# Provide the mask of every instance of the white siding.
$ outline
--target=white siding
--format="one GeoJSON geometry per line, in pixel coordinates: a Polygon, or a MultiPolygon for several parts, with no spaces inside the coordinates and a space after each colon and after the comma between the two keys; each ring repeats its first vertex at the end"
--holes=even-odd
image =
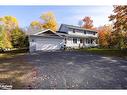
{"type": "Polygon", "coordinates": [[[66,48],[67,47],[74,48],[78,48],[83,46],[83,43],[80,43],[80,38],[75,38],[77,39],[77,43],[73,43],[73,38],[67,38],[66,48]]]}
{"type": "MultiPolygon", "coordinates": [[[[87,47],[92,47],[90,46],[94,47],[92,46],[98,46],[98,44],[96,44],[96,39],[92,40],[94,41],[91,43],[86,42],[86,39],[84,39],[84,46],[87,47]]],[[[88,39],[92,39],[94,38],[86,38],[88,39]]]]}
{"type": "Polygon", "coordinates": [[[98,37],[97,32],[95,35],[91,34],[84,34],[84,32],[75,31],[75,33],[72,31],[68,31],[68,34],[71,35],[77,36],[88,37],[98,37]]]}
{"type": "Polygon", "coordinates": [[[62,31],[66,32],[70,35],[78,36],[87,37],[93,37],[97,38],[98,36],[97,32],[94,36],[94,34],[90,34],[89,32],[93,32],[95,31],[82,30],[71,28],[65,27],[67,26],[62,25],[59,31],[60,31],[64,32],[62,31]],[[84,34],[84,31],[86,31],[86,34],[84,34]],[[75,30],[75,33],[72,31],[75,30]]]}
{"type": "Polygon", "coordinates": [[[74,34],[73,31],[68,31],[68,34],[73,35],[79,36],[83,36],[84,34],[84,36],[86,35],[82,32],[76,32],[76,30],[74,34]]]}
{"type": "MultiPolygon", "coordinates": [[[[88,43],[90,44],[86,43],[86,39],[84,38],[77,38],[77,43],[73,43],[73,38],[67,38],[66,47],[74,48],[78,48],[85,47],[97,46],[98,44],[97,45],[95,41],[96,39],[92,42],[94,43],[88,43]],[[84,40],[83,41],[83,43],[80,43],[80,39],[84,40]]],[[[88,39],[92,39],[94,38],[90,38],[88,39]]]]}

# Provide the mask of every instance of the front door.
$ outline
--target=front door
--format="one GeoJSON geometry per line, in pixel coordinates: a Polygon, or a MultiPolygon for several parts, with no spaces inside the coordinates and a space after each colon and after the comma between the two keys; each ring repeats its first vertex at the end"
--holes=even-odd
{"type": "Polygon", "coordinates": [[[80,38],[80,47],[79,45],[80,48],[83,47],[84,41],[84,39],[80,38]]]}

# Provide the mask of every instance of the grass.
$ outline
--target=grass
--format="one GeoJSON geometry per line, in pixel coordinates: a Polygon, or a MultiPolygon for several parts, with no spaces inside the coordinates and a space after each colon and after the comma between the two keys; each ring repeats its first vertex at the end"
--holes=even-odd
{"type": "Polygon", "coordinates": [[[15,57],[19,55],[24,55],[26,53],[15,53],[17,54],[13,53],[4,53],[0,54],[0,59],[7,58],[11,58],[15,57]]]}
{"type": "MultiPolygon", "coordinates": [[[[19,62],[18,63],[9,61],[10,62],[4,63],[2,62],[0,65],[0,71],[1,69],[0,74],[0,84],[11,85],[12,85],[13,89],[17,89],[26,88],[24,87],[30,84],[32,80],[31,78],[34,78],[32,77],[34,65],[33,67],[31,64],[19,62]],[[31,79],[31,81],[30,80],[28,81],[26,80],[31,79]]],[[[4,89],[2,88],[0,87],[0,89],[4,89]]]]}
{"type": "Polygon", "coordinates": [[[7,58],[12,58],[19,55],[23,55],[28,52],[28,49],[17,49],[9,51],[0,52],[0,59],[7,58]]]}
{"type": "MultiPolygon", "coordinates": [[[[20,55],[24,55],[29,51],[23,50],[11,50],[13,51],[8,51],[0,53],[0,84],[8,85],[12,85],[12,88],[15,89],[27,88],[28,85],[31,84],[31,81],[28,82],[28,80],[27,82],[28,78],[33,78],[32,76],[34,69],[33,71],[34,66],[30,64],[23,60],[25,59],[21,58],[20,59],[20,55]],[[8,60],[9,59],[11,58],[14,60],[8,60]],[[8,61],[6,61],[7,59],[8,61]]],[[[0,87],[0,89],[5,89],[1,87],[0,87]]]]}
{"type": "Polygon", "coordinates": [[[81,51],[85,51],[91,53],[103,55],[110,56],[124,57],[127,57],[127,50],[111,49],[107,49],[99,48],[85,48],[83,49],[78,49],[81,51]]]}

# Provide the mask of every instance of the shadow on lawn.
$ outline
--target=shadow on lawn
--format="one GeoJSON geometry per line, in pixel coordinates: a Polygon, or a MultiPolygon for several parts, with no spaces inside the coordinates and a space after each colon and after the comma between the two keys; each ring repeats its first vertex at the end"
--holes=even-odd
{"type": "MultiPolygon", "coordinates": [[[[30,83],[30,77],[31,79],[34,75],[36,71],[35,71],[33,66],[29,64],[25,63],[23,63],[19,62],[21,63],[16,62],[18,63],[13,62],[9,62],[7,63],[0,63],[0,84],[8,85],[12,85],[12,89],[16,89],[29,88],[27,89],[31,88],[30,85],[31,81],[30,83]]],[[[1,87],[0,89],[2,89],[1,87]]]]}

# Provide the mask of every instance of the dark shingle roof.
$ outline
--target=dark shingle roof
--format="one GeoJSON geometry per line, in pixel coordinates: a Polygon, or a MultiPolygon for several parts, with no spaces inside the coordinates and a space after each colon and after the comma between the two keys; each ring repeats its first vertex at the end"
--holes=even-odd
{"type": "MultiPolygon", "coordinates": [[[[61,24],[60,28],[63,26],[74,29],[84,30],[96,32],[96,31],[88,29],[85,29],[81,27],[72,25],[62,24],[61,24]]],[[[60,30],[60,29],[59,28],[59,30],[60,30]]]]}

